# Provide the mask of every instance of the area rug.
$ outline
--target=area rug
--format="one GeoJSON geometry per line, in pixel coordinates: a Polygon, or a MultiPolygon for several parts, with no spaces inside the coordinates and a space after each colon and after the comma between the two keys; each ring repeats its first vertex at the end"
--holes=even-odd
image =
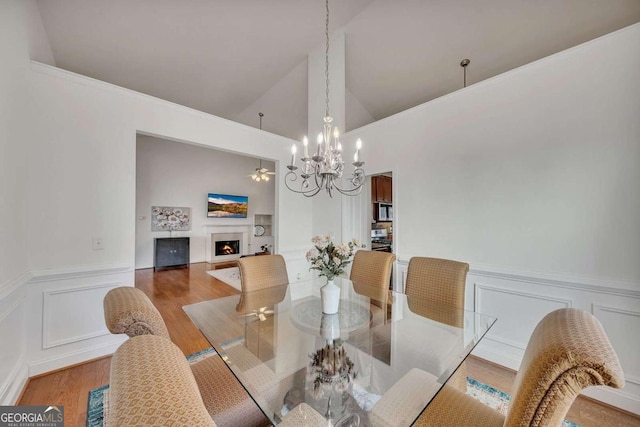
{"type": "MultiPolygon", "coordinates": [[[[96,389],[89,391],[89,395],[87,411],[87,427],[103,427],[106,423],[108,416],[108,411],[104,410],[108,408],[109,390],[109,385],[107,384],[96,389]]],[[[186,356],[190,364],[194,364],[206,358],[216,354],[215,350],[212,347],[199,352],[186,356]]]]}
{"type": "MultiPolygon", "coordinates": [[[[474,379],[467,377],[467,394],[479,400],[485,404],[505,415],[506,415],[508,409],[510,397],[508,394],[489,386],[474,379]]],[[[565,427],[580,427],[579,425],[564,419],[562,426],[565,427]]]]}
{"type": "Polygon", "coordinates": [[[231,286],[240,291],[241,289],[241,285],[239,269],[238,267],[230,267],[232,268],[219,269],[206,271],[206,273],[223,282],[231,286]]]}
{"type": "MultiPolygon", "coordinates": [[[[504,414],[506,414],[508,407],[510,396],[503,392],[478,381],[472,378],[467,378],[467,394],[477,399],[504,414]]],[[[108,407],[108,385],[89,391],[87,427],[103,427],[108,416],[104,409],[108,407]]],[[[190,363],[195,363],[203,358],[216,354],[212,348],[186,357],[190,363]]],[[[562,425],[564,427],[580,427],[578,424],[565,420],[562,425]]]]}

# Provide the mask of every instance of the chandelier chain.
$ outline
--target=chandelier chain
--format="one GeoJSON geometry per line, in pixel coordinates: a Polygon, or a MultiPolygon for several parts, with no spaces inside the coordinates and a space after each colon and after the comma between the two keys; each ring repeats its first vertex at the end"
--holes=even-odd
{"type": "Polygon", "coordinates": [[[329,117],[329,88],[330,84],[329,75],[329,0],[326,0],[326,18],[325,31],[326,39],[325,62],[325,67],[326,89],[326,100],[325,98],[326,106],[325,117],[329,117]]]}

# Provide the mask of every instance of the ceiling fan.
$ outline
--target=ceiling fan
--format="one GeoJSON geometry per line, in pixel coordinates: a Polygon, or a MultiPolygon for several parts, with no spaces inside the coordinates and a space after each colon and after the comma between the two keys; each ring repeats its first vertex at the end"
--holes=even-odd
{"type": "Polygon", "coordinates": [[[255,169],[255,172],[249,175],[253,180],[257,182],[262,181],[269,181],[269,176],[271,175],[275,175],[275,172],[270,171],[266,168],[262,168],[262,161],[260,158],[260,162],[259,167],[255,169]]]}
{"type": "Polygon", "coordinates": [[[272,315],[274,314],[274,310],[269,309],[266,307],[262,307],[257,310],[254,310],[251,312],[243,315],[243,317],[252,317],[254,316],[261,321],[265,321],[266,320],[268,315],[272,315]]]}
{"type": "MultiPolygon", "coordinates": [[[[265,181],[269,181],[269,175],[275,175],[275,172],[270,171],[266,168],[262,168],[262,158],[259,161],[259,167],[255,169],[255,171],[251,174],[247,176],[251,177],[255,182],[265,181]]],[[[264,115],[262,112],[258,113],[259,117],[260,126],[260,130],[262,130],[262,118],[264,115]]]]}

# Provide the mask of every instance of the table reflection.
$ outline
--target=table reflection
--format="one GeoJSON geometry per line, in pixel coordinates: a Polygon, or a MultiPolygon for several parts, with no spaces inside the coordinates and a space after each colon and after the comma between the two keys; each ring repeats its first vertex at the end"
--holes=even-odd
{"type": "Polygon", "coordinates": [[[285,285],[248,292],[242,292],[235,311],[244,316],[244,324],[245,328],[244,337],[244,346],[259,359],[264,362],[271,360],[276,353],[277,333],[277,321],[274,315],[276,305],[284,300],[287,290],[287,286],[285,285]]]}

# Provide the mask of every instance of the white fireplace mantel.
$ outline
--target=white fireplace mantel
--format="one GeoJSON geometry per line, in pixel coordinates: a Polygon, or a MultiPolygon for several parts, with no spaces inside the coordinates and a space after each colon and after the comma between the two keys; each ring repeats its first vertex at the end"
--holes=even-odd
{"type": "Polygon", "coordinates": [[[242,224],[230,224],[208,225],[204,225],[206,238],[205,251],[205,258],[207,262],[215,262],[238,258],[242,255],[248,254],[249,237],[252,226],[250,223],[244,223],[242,224]],[[241,255],[216,257],[212,247],[213,241],[212,234],[227,234],[230,233],[242,233],[241,250],[241,255]]]}

